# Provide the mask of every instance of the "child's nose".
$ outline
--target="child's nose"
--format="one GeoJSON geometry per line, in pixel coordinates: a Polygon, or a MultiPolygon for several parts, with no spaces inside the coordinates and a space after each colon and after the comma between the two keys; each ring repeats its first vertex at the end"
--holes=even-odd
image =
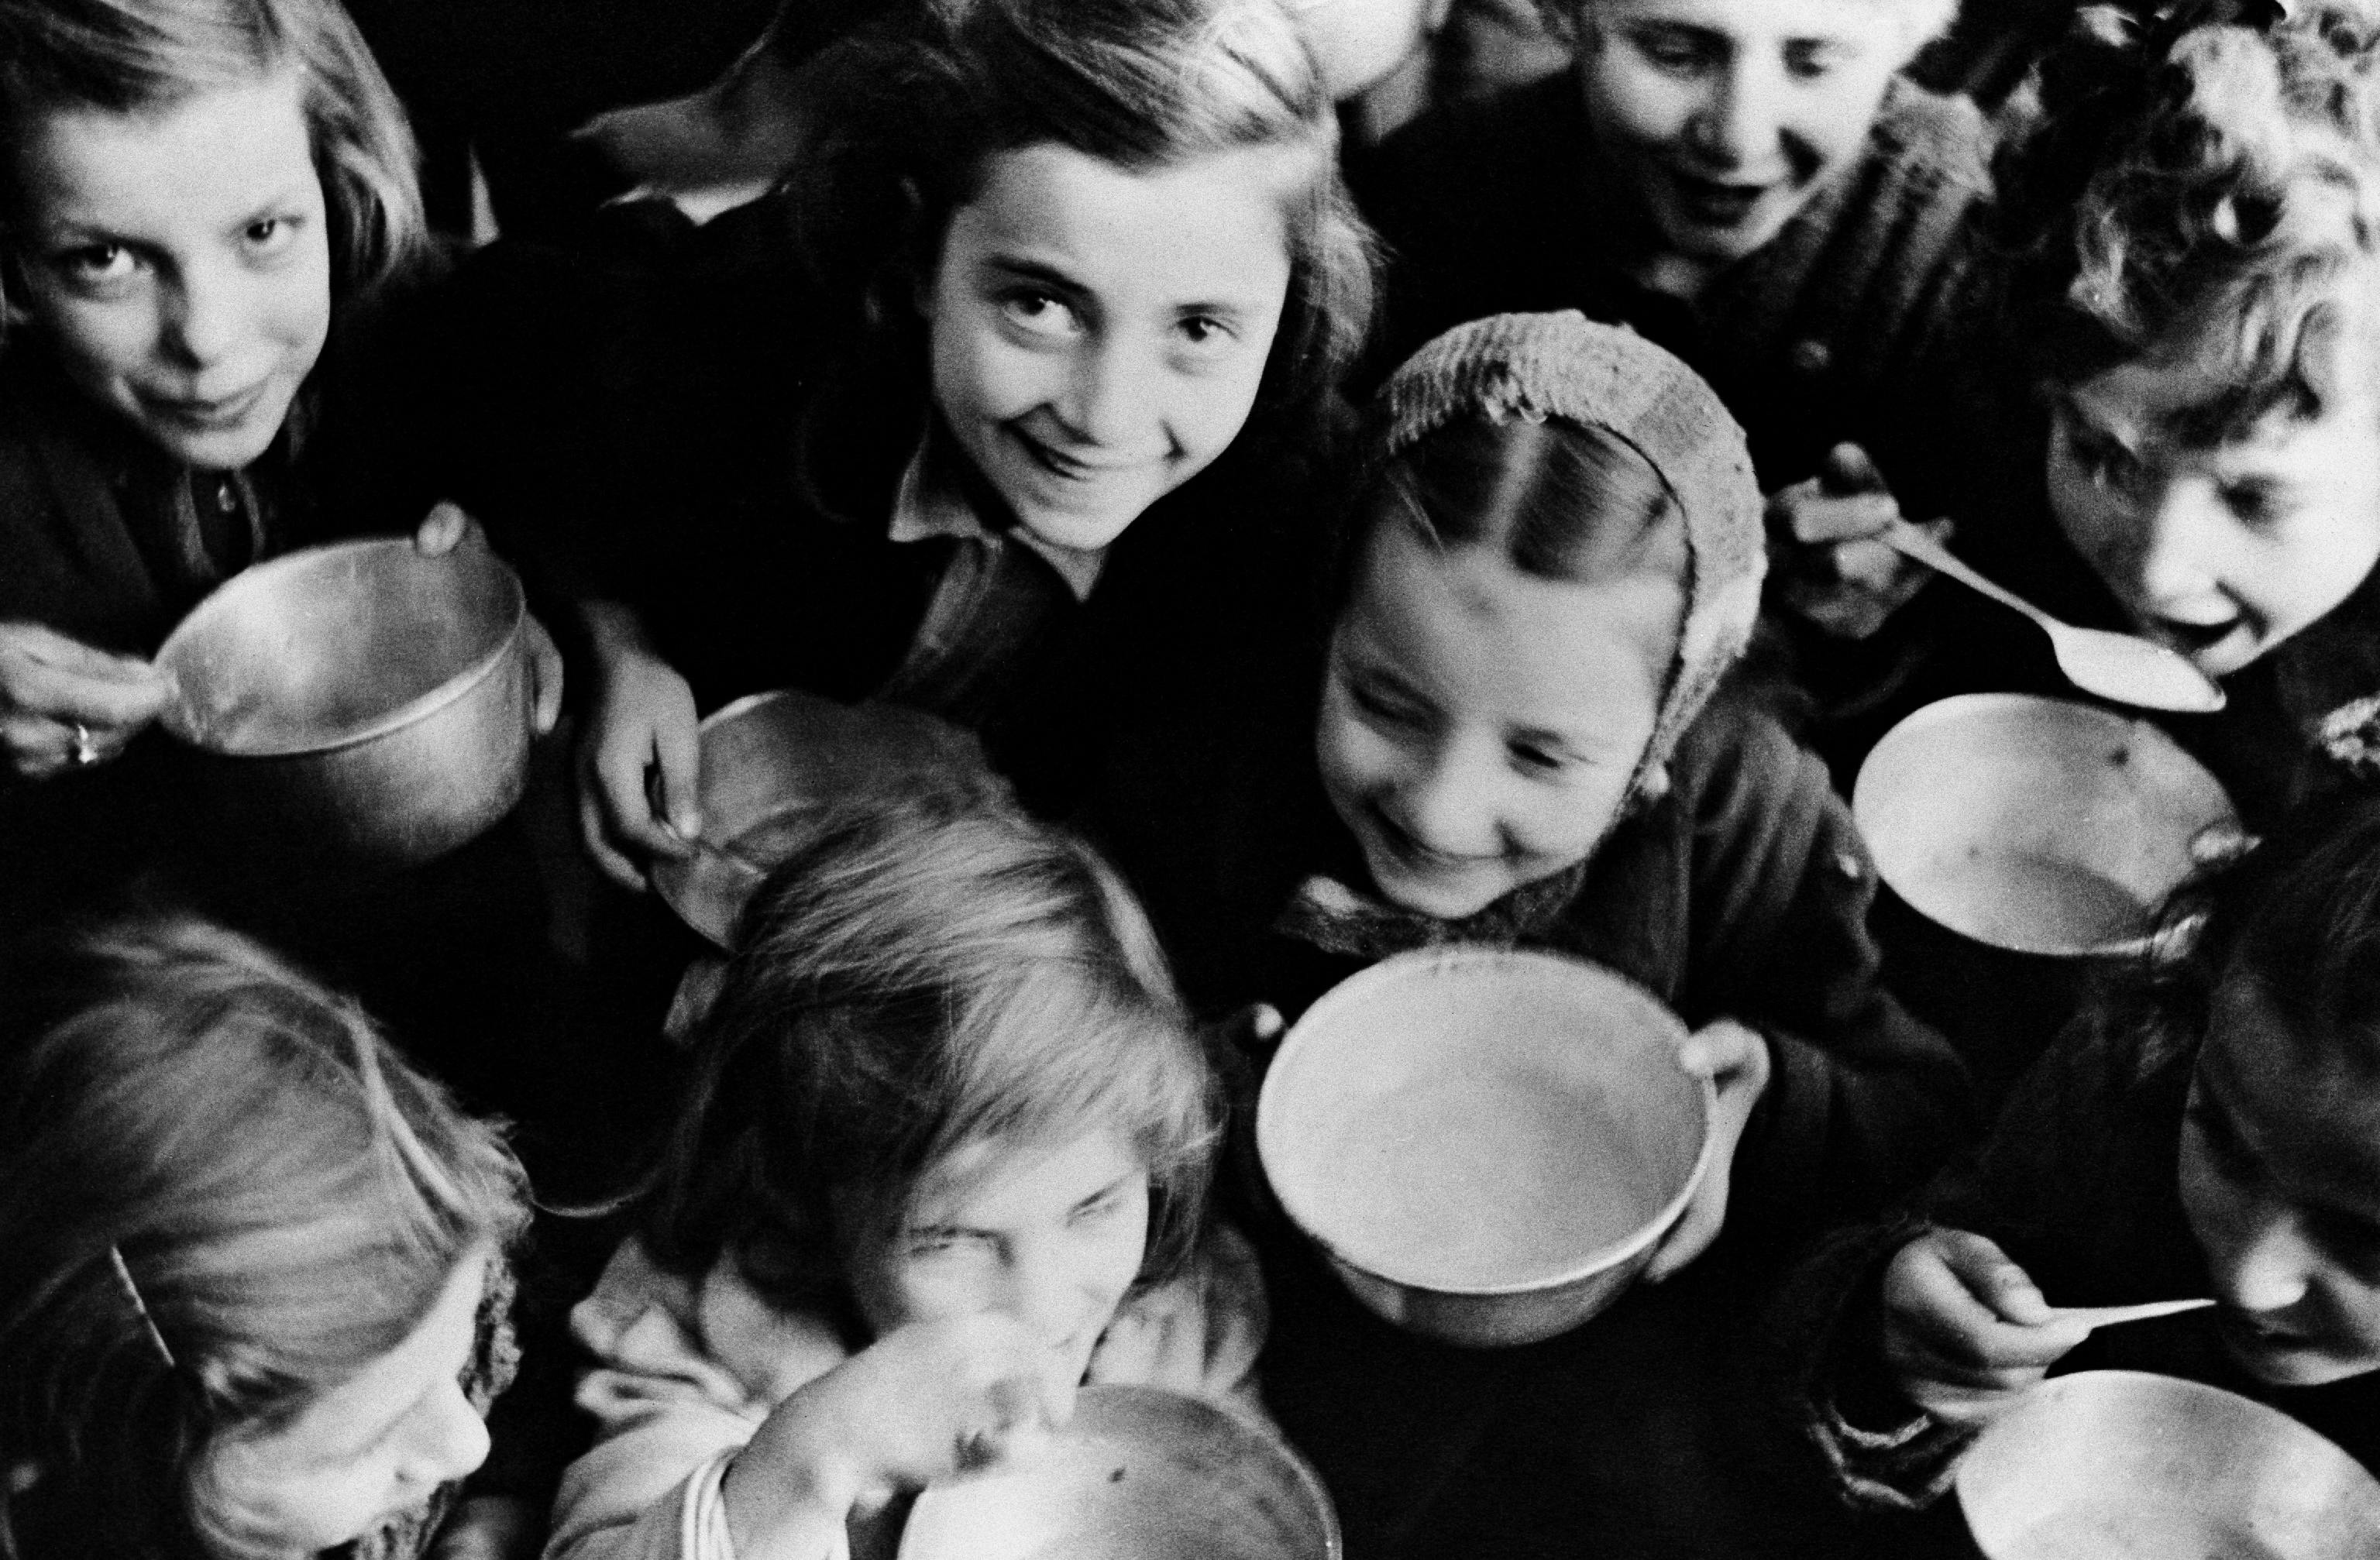
{"type": "Polygon", "coordinates": [[[407,1445],[401,1471],[415,1483],[435,1486],[466,1476],[480,1467],[490,1451],[490,1436],[482,1418],[473,1408],[456,1383],[447,1382],[422,1403],[419,1423],[407,1445]]]}
{"type": "Polygon", "coordinates": [[[1717,73],[1709,94],[1690,127],[1696,150],[1723,170],[1738,170],[1760,163],[1779,143],[1782,106],[1779,80],[1740,55],[1717,73]]]}
{"type": "Polygon", "coordinates": [[[2305,1298],[2316,1263],[2316,1252],[2299,1227],[2297,1219],[2284,1210],[2259,1211],[2252,1232],[2216,1278],[2224,1300],[2242,1312],[2270,1313],[2285,1311],[2305,1298]]]}
{"type": "Polygon", "coordinates": [[[1036,1336],[1051,1345],[1070,1339],[1084,1319],[1082,1295],[1065,1265],[1037,1254],[1014,1262],[1007,1270],[1005,1289],[1001,1309],[1025,1324],[1036,1336]]]}
{"type": "Polygon", "coordinates": [[[1481,846],[1475,839],[1482,783],[1475,763],[1458,744],[1441,747],[1410,773],[1396,798],[1396,822],[1418,842],[1434,851],[1451,854],[1477,854],[1481,846]]]}
{"type": "Polygon", "coordinates": [[[201,370],[227,357],[240,339],[247,313],[246,291],[236,279],[204,271],[187,272],[168,293],[164,323],[166,348],[184,367],[201,370]]]}
{"type": "Polygon", "coordinates": [[[2141,596],[2150,602],[2179,603],[2205,594],[2218,585],[2223,514],[2220,500],[2208,484],[2193,480],[2171,481],[2154,490],[2140,510],[2132,568],[2141,596]]]}
{"type": "Polygon", "coordinates": [[[1084,442],[1111,451],[1134,452],[1142,441],[1138,436],[1148,417],[1150,368],[1132,344],[1113,333],[1088,341],[1075,357],[1059,409],[1069,431],[1084,442]]]}

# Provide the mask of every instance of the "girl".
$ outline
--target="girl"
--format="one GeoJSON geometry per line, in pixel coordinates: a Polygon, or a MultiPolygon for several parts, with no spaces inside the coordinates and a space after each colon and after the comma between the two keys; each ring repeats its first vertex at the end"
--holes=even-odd
{"type": "MultiPolygon", "coordinates": [[[[360,1012],[236,936],[188,919],[124,924],[86,937],[40,976],[14,981],[0,1050],[0,1231],[11,1256],[0,1268],[0,1554],[121,1560],[242,1560],[336,1552],[366,1560],[420,1555],[489,1443],[480,1417],[513,1371],[504,1249],[527,1221],[524,1184],[504,1143],[396,1058],[360,1012]]],[[[494,1524],[503,1513],[474,1501],[461,1525],[494,1524]]]]}
{"type": "MultiPolygon", "coordinates": [[[[1670,355],[1627,333],[1564,314],[1496,317],[1449,332],[1401,369],[1381,393],[1340,560],[1318,705],[1290,712],[1270,745],[1245,736],[1264,687],[1233,689],[1211,747],[1150,739],[1145,763],[1104,797],[1100,817],[1202,1005],[1269,1000],[1293,1014],[1332,983],[1393,951],[1451,942],[1546,948],[1595,959],[1632,975],[1695,1026],[1681,1064],[1716,1078],[1720,1102],[1711,1176],[1647,1271],[1659,1279],[1695,1261],[1726,1224],[1758,1244],[1830,1211],[1870,1205],[1926,1170],[1961,1126],[1961,1072],[1953,1056],[1880,990],[1864,924],[1874,884],[1868,859],[1822,769],[1765,719],[1712,695],[1750,632],[1763,568],[1759,503],[1739,431],[1705,384],[1670,355]]],[[[1281,1319],[1269,1404],[1332,1482],[1350,1529],[1386,1545],[1417,1530],[1431,1495],[1483,1479],[1533,1500],[1444,1429],[1450,1402],[1488,1423],[1534,1393],[1588,1415],[1582,1383],[1600,1377],[1606,1407],[1659,1355],[1524,1370],[1465,1362],[1366,1319],[1292,1238],[1268,1254],[1281,1319]]],[[[1543,1488],[1580,1489],[1585,1475],[1569,1465],[1544,1473],[1543,1488]]],[[[1614,1496],[1597,1519],[1623,1531],[1614,1496]]]]}
{"type": "Polygon", "coordinates": [[[1195,673],[1198,646],[1251,614],[1329,416],[1336,378],[1368,318],[1369,261],[1336,178],[1331,106],[1287,16],[1270,0],[953,0],[905,8],[839,44],[819,70],[818,141],[782,196],[723,216],[689,237],[656,279],[617,260],[583,267],[575,288],[517,252],[491,256],[480,272],[495,294],[516,287],[552,330],[529,343],[514,416],[540,418],[523,441],[551,452],[554,554],[580,580],[594,695],[581,748],[581,819],[596,859],[632,887],[656,854],[683,854],[698,825],[695,715],[733,696],[777,685],[904,702],[978,727],[1037,806],[1062,796],[1104,712],[1195,673]]]}
{"type": "MultiPolygon", "coordinates": [[[[360,986],[405,1037],[505,1034],[528,1015],[491,1016],[540,958],[542,915],[522,841],[502,834],[399,884],[291,881],[305,874],[256,865],[257,840],[214,842],[165,742],[143,739],[167,694],[148,657],[196,600],[247,564],[341,529],[414,526],[426,551],[456,546],[467,527],[450,508],[431,514],[430,463],[413,440],[435,398],[399,374],[385,312],[428,253],[403,115],[336,0],[0,0],[0,292],[7,327],[0,361],[0,940],[139,890],[192,903],[300,949],[360,986]],[[435,960],[455,980],[425,984],[419,969],[435,960]]],[[[537,628],[540,722],[551,724],[559,693],[558,661],[537,628]]]]}
{"type": "Polygon", "coordinates": [[[922,794],[845,807],[774,874],[747,913],[741,945],[697,1034],[695,1070],[660,1167],[636,1203],[637,1227],[572,1324],[599,1361],[579,1397],[599,1421],[598,1445],[565,1474],[551,1554],[561,1559],[889,1554],[899,1518],[890,1499],[1065,1418],[1078,1380],[1149,1382],[1220,1397],[1242,1385],[1261,1336],[1261,1299],[1247,1264],[1198,1234],[1214,1109],[1210,1082],[1137,907],[1095,856],[1008,810],[922,794]]]}
{"type": "Polygon", "coordinates": [[[1795,1278],[1792,1316],[1803,1339],[1801,1409],[1847,1495],[1866,1506],[1904,1508],[1939,1494],[1957,1453],[1977,1430],[2049,1371],[2111,1367],[2177,1374],[2243,1392],[2299,1416],[2372,1467],[2380,1464],[2380,802],[2348,794],[2303,810],[2240,863],[2179,899],[2159,954],[2066,1034],[2021,1085],[1981,1155],[1934,1183],[1906,1218],[1838,1237],[1795,1278]],[[2218,1305],[2203,1312],[2088,1334],[2046,1308],[2212,1294],[2218,1305]]]}

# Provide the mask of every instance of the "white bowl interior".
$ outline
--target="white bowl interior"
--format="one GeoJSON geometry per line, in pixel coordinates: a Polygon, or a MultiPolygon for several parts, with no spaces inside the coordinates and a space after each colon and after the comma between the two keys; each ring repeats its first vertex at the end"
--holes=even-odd
{"type": "Polygon", "coordinates": [[[899,1550],[902,1560],[1337,1560],[1341,1544],[1335,1516],[1317,1477],[1277,1438],[1202,1400],[1142,1387],[1087,1386],[1079,1393],[1075,1418],[1048,1444],[1002,1465],[930,1487],[914,1503],[899,1550]]]}
{"type": "Polygon", "coordinates": [[[1324,996],[1297,1024],[1270,1067],[1259,1103],[1258,1150],[1273,1188],[1301,1227],[1350,1264],[1403,1284],[1449,1292],[1497,1292],[1536,1288],[1579,1276],[1638,1250],[1674,1216],[1697,1171],[1708,1128],[1703,1086],[1676,1063],[1683,1025],[1647,992],[1607,970],[1550,954],[1475,950],[1403,955],[1369,968],[1324,996]]]}
{"type": "Polygon", "coordinates": [[[1961,1506],[1978,1545],[1991,1560],[2344,1560],[2373,1555],[2380,1528],[2380,1482],[2336,1445],[2282,1412],[2215,1387],[2158,1375],[2113,1371],[2079,1373],[2048,1380],[1992,1425],[1965,1454],[1955,1473],[1961,1506]]]}
{"type": "Polygon", "coordinates": [[[1973,695],[1929,705],[1899,724],[1870,752],[1854,787],[1853,812],[1886,881],[1912,907],[1944,926],[1980,942],[2022,952],[2066,955],[2113,950],[2149,932],[2157,905],[2192,870],[2192,840],[2212,826],[2237,823],[2229,800],[2215,779],[2155,726],[2089,706],[2017,695],[1973,695]]]}

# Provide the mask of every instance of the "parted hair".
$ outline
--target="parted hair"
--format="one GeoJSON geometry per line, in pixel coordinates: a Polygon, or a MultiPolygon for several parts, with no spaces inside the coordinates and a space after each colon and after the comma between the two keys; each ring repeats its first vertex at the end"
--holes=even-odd
{"type": "Polygon", "coordinates": [[[242,1434],[276,1430],[412,1336],[472,1252],[508,1243],[526,1224],[526,1185],[498,1131],[468,1116],[394,1053],[362,1012],[242,937],[188,917],[126,921],[89,933],[10,977],[0,1023],[0,1553],[14,1560],[85,1554],[145,1560],[240,1556],[236,1519],[211,1496],[210,1455],[242,1434]]]}
{"type": "Polygon", "coordinates": [[[775,1304],[836,1308],[849,1300],[839,1252],[858,1232],[836,1229],[837,1209],[897,1222],[919,1180],[955,1152],[979,1144],[1049,1143],[1103,1129],[1117,1131],[1147,1164],[1151,1182],[1150,1234],[1139,1282],[1155,1283],[1174,1271],[1196,1241],[1219,1121],[1216,1087],[1143,913],[1117,876],[1087,846],[1003,804],[937,792],[880,796],[839,806],[803,848],[774,869],[744,916],[740,946],[694,1036],[694,1066],[657,1169],[638,1199],[638,1230],[654,1259],[674,1271],[698,1275],[725,1255],[775,1304]]]}
{"type": "Polygon", "coordinates": [[[2111,5],[2086,7],[2040,72],[2041,115],[2034,131],[2005,147],[1997,163],[1998,233],[2009,256],[2007,304],[2011,339],[2027,344],[2037,381],[2068,388],[2129,360],[2191,355],[2209,388],[2204,404],[2189,409],[2176,432],[2204,444],[2236,437],[2271,413],[2316,416],[2348,378],[2368,375],[2380,317],[2370,296],[2380,279],[2380,138],[2375,138],[2374,67],[2380,25],[2358,0],[2300,0],[2286,16],[2192,22],[2217,12],[2202,0],[2186,12],[2149,18],[2111,5]]]}
{"type": "MultiPolygon", "coordinates": [[[[351,18],[336,0],[0,0],[0,131],[18,145],[41,114],[62,110],[134,116],[168,111],[201,92],[294,70],[302,83],[302,109],[329,215],[334,301],[359,300],[414,270],[431,251],[418,181],[418,151],[404,111],[351,18]]],[[[0,160],[0,239],[6,239],[18,199],[16,170],[0,160]]]]}
{"type": "Polygon", "coordinates": [[[938,260],[951,216],[977,192],[990,156],[1051,143],[1136,173],[1160,171],[1211,154],[1249,149],[1284,152],[1277,179],[1292,271],[1283,312],[1257,401],[1259,418],[1281,409],[1310,412],[1333,393],[1372,321],[1374,250],[1339,175],[1337,112],[1281,0],[902,0],[874,23],[831,46],[836,56],[819,69],[820,137],[789,177],[795,244],[828,296],[849,298],[863,327],[851,351],[914,381],[923,380],[924,333],[911,299],[938,260]]]}

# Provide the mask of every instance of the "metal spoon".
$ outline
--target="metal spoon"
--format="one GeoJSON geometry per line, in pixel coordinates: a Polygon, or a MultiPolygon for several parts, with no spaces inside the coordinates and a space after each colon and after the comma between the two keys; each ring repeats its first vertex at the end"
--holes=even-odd
{"type": "Polygon", "coordinates": [[[2182,656],[2165,646],[2133,635],[2067,624],[1980,574],[1915,526],[1899,520],[1877,536],[1888,545],[2029,618],[2049,636],[2059,669],[2078,688],[2131,706],[2191,713],[2211,712],[2222,708],[2228,698],[2223,689],[2182,656]]]}
{"type": "Polygon", "coordinates": [[[2053,1317],[2059,1321],[2078,1321],[2092,1328],[2166,1316],[2214,1306],[2217,1302],[2210,1297],[2104,1307],[2051,1308],[2053,1317]]]}

